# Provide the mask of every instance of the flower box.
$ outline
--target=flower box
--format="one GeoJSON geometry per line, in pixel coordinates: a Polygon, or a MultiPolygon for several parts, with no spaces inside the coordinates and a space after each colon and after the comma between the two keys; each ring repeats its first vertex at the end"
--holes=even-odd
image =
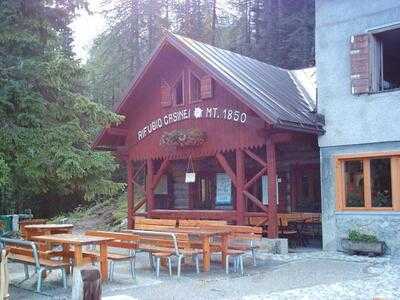
{"type": "Polygon", "coordinates": [[[360,254],[372,256],[376,256],[378,255],[380,256],[384,254],[385,243],[381,241],[370,242],[362,241],[354,241],[347,239],[342,239],[341,242],[342,249],[346,252],[350,254],[360,254]]]}

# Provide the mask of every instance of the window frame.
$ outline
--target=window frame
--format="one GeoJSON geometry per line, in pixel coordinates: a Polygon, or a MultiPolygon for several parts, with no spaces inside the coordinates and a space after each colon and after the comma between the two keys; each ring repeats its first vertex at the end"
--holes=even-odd
{"type": "Polygon", "coordinates": [[[370,37],[370,45],[369,49],[370,53],[369,62],[371,67],[370,74],[370,94],[374,94],[392,92],[400,90],[400,87],[389,89],[383,89],[383,48],[381,39],[378,36],[383,33],[388,31],[395,30],[400,30],[400,22],[397,22],[373,28],[366,30],[366,32],[370,37]]]}
{"type": "Polygon", "coordinates": [[[201,77],[192,70],[189,70],[188,74],[189,88],[189,102],[192,103],[198,103],[202,101],[201,92],[201,77]],[[199,89],[198,98],[197,100],[193,100],[193,96],[192,91],[193,91],[192,80],[192,76],[196,78],[199,82],[199,89]]]}
{"type": "Polygon", "coordinates": [[[372,153],[368,153],[345,155],[338,155],[334,157],[334,161],[336,178],[336,211],[400,211],[400,152],[374,152],[372,153]],[[391,173],[392,201],[392,207],[373,207],[372,205],[370,163],[371,159],[378,159],[381,158],[390,158],[391,166],[390,175],[391,173]],[[364,207],[346,207],[345,181],[345,173],[344,162],[354,160],[363,160],[364,193],[364,207]]]}
{"type": "Polygon", "coordinates": [[[185,100],[185,82],[184,77],[185,79],[184,72],[181,72],[177,77],[172,86],[171,93],[172,91],[172,100],[173,106],[180,107],[184,106],[186,101],[185,100]],[[180,81],[182,85],[182,103],[180,104],[177,103],[177,86],[180,81]]]}

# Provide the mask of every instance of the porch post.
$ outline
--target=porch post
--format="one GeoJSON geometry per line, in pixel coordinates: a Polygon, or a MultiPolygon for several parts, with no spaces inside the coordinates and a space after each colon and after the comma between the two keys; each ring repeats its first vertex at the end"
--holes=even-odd
{"type": "Polygon", "coordinates": [[[128,217],[127,215],[128,223],[128,229],[132,229],[133,228],[134,220],[133,216],[134,210],[134,194],[133,177],[132,179],[133,173],[133,168],[132,163],[128,158],[127,165],[127,186],[128,200],[127,198],[128,204],[128,217]]]}
{"type": "Polygon", "coordinates": [[[153,184],[154,164],[152,159],[147,159],[147,165],[146,184],[146,189],[147,209],[147,213],[148,217],[149,215],[154,208],[154,199],[153,188],[152,184],[153,184]]]}
{"type": "Polygon", "coordinates": [[[236,208],[236,219],[237,225],[243,225],[245,220],[244,221],[245,207],[245,199],[244,194],[245,176],[244,153],[242,149],[237,149],[236,152],[236,208]]]}
{"type": "Polygon", "coordinates": [[[278,238],[277,209],[277,203],[276,184],[277,186],[276,178],[277,174],[276,165],[276,148],[274,143],[271,138],[267,138],[266,146],[267,158],[267,163],[268,185],[268,238],[278,238]]]}

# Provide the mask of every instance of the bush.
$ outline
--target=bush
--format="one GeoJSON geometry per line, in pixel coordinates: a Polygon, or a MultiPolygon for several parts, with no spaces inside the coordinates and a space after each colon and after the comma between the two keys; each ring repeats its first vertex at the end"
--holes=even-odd
{"type": "Polygon", "coordinates": [[[378,242],[378,239],[375,235],[362,233],[356,230],[351,230],[349,233],[348,238],[350,241],[357,242],[364,242],[371,243],[378,242]]]}

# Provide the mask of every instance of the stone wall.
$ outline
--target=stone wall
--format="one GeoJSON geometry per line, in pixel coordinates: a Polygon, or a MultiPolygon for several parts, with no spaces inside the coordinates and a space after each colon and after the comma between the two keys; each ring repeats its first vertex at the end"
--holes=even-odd
{"type": "Polygon", "coordinates": [[[334,157],[337,155],[383,151],[400,151],[400,142],[392,142],[390,143],[377,143],[347,146],[327,147],[321,148],[321,174],[322,214],[323,248],[326,250],[340,250],[340,239],[347,236],[349,230],[354,229],[360,229],[365,232],[375,234],[381,240],[385,241],[389,249],[389,253],[396,255],[400,255],[400,212],[336,212],[335,172],[334,157]]]}

